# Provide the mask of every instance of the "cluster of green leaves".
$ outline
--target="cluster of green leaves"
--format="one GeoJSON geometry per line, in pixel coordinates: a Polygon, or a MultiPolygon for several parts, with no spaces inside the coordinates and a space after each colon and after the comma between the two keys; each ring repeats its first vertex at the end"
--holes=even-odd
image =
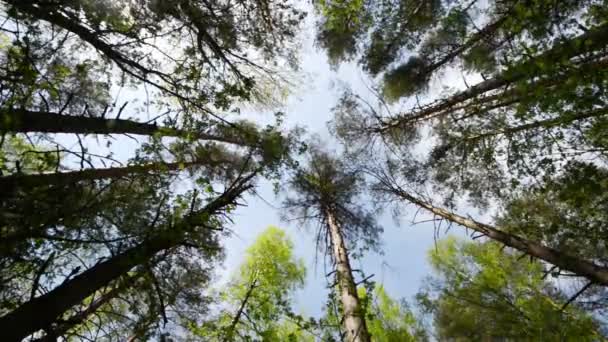
{"type": "Polygon", "coordinates": [[[592,341],[602,340],[603,336],[598,331],[598,324],[592,316],[573,306],[563,307],[567,297],[556,288],[554,284],[543,276],[543,267],[540,263],[522,260],[516,255],[502,251],[499,246],[491,242],[480,244],[460,241],[454,238],[446,238],[438,243],[437,247],[429,251],[429,259],[436,273],[428,279],[426,288],[418,294],[419,303],[424,310],[431,314],[437,338],[441,340],[482,340],[486,339],[515,340],[569,340],[592,341]]]}
{"type": "Polygon", "coordinates": [[[558,176],[550,177],[541,185],[533,188],[508,202],[497,221],[500,226],[519,235],[524,236],[534,241],[543,241],[548,245],[559,250],[567,250],[572,254],[606,263],[606,246],[603,242],[606,236],[605,217],[607,201],[605,197],[605,190],[608,185],[608,170],[590,163],[574,162],[566,165],[563,173],[558,176]]]}
{"type": "Polygon", "coordinates": [[[234,340],[247,341],[259,340],[268,341],[278,341],[293,340],[303,336],[288,314],[290,310],[291,298],[293,291],[303,286],[306,270],[302,260],[296,258],[293,254],[293,242],[289,239],[284,231],[275,227],[269,227],[257,237],[256,241],[247,249],[244,260],[224,289],[217,291],[219,313],[212,319],[206,319],[201,325],[191,322],[190,332],[199,338],[209,341],[230,341],[234,340]]]}

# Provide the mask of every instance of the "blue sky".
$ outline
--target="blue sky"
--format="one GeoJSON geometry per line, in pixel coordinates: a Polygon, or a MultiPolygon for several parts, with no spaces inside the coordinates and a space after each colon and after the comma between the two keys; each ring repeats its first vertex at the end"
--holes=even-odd
{"type": "MultiPolygon", "coordinates": [[[[313,226],[307,229],[296,224],[282,222],[280,218],[280,201],[275,195],[269,182],[261,180],[256,191],[260,196],[249,196],[246,200],[247,206],[237,209],[232,228],[234,234],[225,241],[226,260],[218,270],[217,281],[212,286],[219,287],[236,268],[242,260],[245,250],[266,227],[273,225],[285,229],[294,242],[297,256],[304,259],[308,273],[305,287],[295,295],[295,310],[305,315],[320,316],[327,297],[327,280],[324,275],[330,271],[325,268],[323,256],[318,254],[315,247],[313,226]]],[[[336,104],[344,85],[359,95],[374,102],[374,96],[369,89],[373,84],[355,63],[347,63],[334,70],[330,67],[324,53],[314,46],[315,20],[311,13],[306,21],[305,27],[302,31],[301,77],[282,110],[286,113],[285,121],[287,127],[304,126],[308,133],[320,136],[330,149],[339,149],[339,145],[329,132],[327,123],[332,120],[331,108],[336,104]]],[[[358,260],[351,260],[351,267],[364,270],[366,275],[374,274],[372,279],[383,284],[391,296],[411,300],[422,284],[423,278],[432,272],[426,260],[427,251],[434,246],[433,222],[411,225],[416,208],[402,205],[398,224],[388,210],[377,218],[384,229],[382,255],[371,253],[358,260]]],[[[117,137],[109,138],[96,136],[85,138],[92,151],[102,154],[109,149],[104,145],[108,139],[114,142],[114,157],[123,161],[129,159],[139,144],[145,141],[145,137],[117,137]]],[[[141,89],[126,89],[121,90],[117,104],[129,100],[126,117],[142,120],[150,120],[155,114],[134,110],[145,103],[145,92],[141,89]]],[[[450,70],[432,82],[427,96],[421,97],[421,101],[429,100],[450,89],[464,87],[461,73],[450,70]]],[[[244,117],[260,124],[273,122],[272,110],[249,109],[242,112],[244,117]]],[[[59,140],[69,148],[77,149],[79,143],[71,135],[58,135],[59,140]]],[[[396,113],[412,104],[406,101],[392,106],[391,110],[396,113]]],[[[459,213],[475,215],[476,211],[463,209],[459,213]]],[[[419,213],[417,221],[431,218],[419,213]]],[[[470,84],[476,81],[475,77],[466,76],[470,84]]],[[[452,229],[456,234],[463,235],[460,231],[452,229]]]]}
{"type": "MultiPolygon", "coordinates": [[[[260,182],[258,190],[260,197],[247,197],[247,206],[238,209],[236,213],[233,236],[226,241],[226,258],[223,275],[232,273],[241,260],[245,250],[267,226],[274,225],[285,229],[294,241],[297,256],[304,259],[308,270],[308,276],[305,288],[296,294],[294,309],[308,315],[320,316],[327,297],[327,281],[324,275],[330,271],[325,269],[321,254],[315,264],[314,227],[306,229],[293,222],[289,223],[280,221],[280,201],[273,192],[269,182],[260,182]]],[[[339,148],[338,143],[330,135],[327,124],[332,120],[331,108],[335,105],[340,94],[341,86],[345,85],[361,96],[373,98],[368,88],[372,83],[354,62],[342,65],[336,70],[331,69],[323,52],[315,48],[313,43],[314,19],[309,17],[306,27],[302,53],[302,71],[304,75],[302,83],[290,97],[285,109],[287,127],[298,125],[306,127],[309,133],[316,134],[326,141],[330,149],[339,148]]],[[[368,254],[360,260],[351,260],[353,268],[363,269],[367,275],[374,274],[373,280],[383,283],[388,293],[394,297],[402,297],[409,300],[415,295],[422,283],[423,278],[432,271],[426,260],[427,251],[433,247],[433,222],[428,222],[415,225],[411,224],[416,208],[403,206],[398,225],[389,210],[379,217],[379,223],[384,227],[383,244],[384,255],[368,254]]],[[[429,98],[443,90],[445,86],[462,87],[461,75],[447,72],[441,80],[433,83],[429,92],[429,98]]],[[[260,113],[247,113],[251,120],[268,120],[260,113]]],[[[396,111],[408,105],[406,103],[395,106],[396,111]]],[[[418,215],[417,220],[425,220],[425,215],[418,215]]]]}

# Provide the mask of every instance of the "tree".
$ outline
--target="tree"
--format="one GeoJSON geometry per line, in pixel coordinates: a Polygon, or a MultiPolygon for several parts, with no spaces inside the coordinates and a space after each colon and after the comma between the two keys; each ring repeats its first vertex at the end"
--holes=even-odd
{"type": "Polygon", "coordinates": [[[84,1],[71,2],[57,1],[32,1],[24,2],[7,0],[8,12],[15,20],[37,27],[43,27],[47,23],[72,34],[85,44],[81,49],[92,50],[108,60],[129,78],[151,85],[166,95],[174,96],[201,110],[206,97],[210,97],[220,105],[226,105],[230,97],[249,96],[254,80],[253,75],[246,72],[246,68],[265,69],[257,64],[257,60],[247,57],[247,50],[259,52],[264,61],[277,57],[292,58],[293,51],[286,37],[293,37],[297,25],[303,17],[299,11],[290,7],[255,1],[241,2],[235,6],[207,1],[193,2],[181,1],[167,6],[148,1],[135,5],[125,2],[96,6],[84,1]],[[150,43],[160,53],[152,58],[146,49],[150,43]],[[159,44],[155,39],[163,40],[164,44],[159,44]]]}
{"type": "Polygon", "coordinates": [[[223,341],[262,339],[266,341],[279,341],[279,335],[287,323],[285,314],[290,310],[290,298],[293,291],[303,285],[306,271],[302,260],[296,258],[293,254],[293,243],[283,230],[271,226],[261,233],[247,250],[243,263],[235,273],[224,290],[219,290],[218,297],[220,301],[219,306],[221,311],[217,317],[204,322],[199,326],[194,325],[190,328],[192,333],[198,337],[206,340],[223,341]]]}
{"type": "Polygon", "coordinates": [[[480,244],[463,242],[452,238],[446,238],[438,243],[437,247],[429,250],[429,259],[437,275],[429,277],[427,287],[420,292],[418,297],[423,307],[432,315],[437,338],[441,340],[478,340],[493,339],[516,340],[542,339],[546,340],[573,339],[587,341],[597,341],[605,338],[598,331],[597,323],[591,316],[572,306],[565,307],[566,297],[549,281],[545,280],[541,263],[518,260],[516,255],[502,252],[497,244],[490,242],[480,244]]]}
{"type": "MultiPolygon", "coordinates": [[[[529,256],[552,264],[561,269],[569,270],[578,276],[585,277],[591,282],[600,284],[604,286],[608,285],[608,268],[601,264],[596,263],[593,258],[587,259],[578,257],[567,249],[559,250],[549,247],[537,240],[530,240],[518,235],[513,234],[505,230],[507,228],[500,229],[490,225],[478,222],[470,218],[458,215],[445,209],[432,205],[429,201],[425,201],[409,193],[389,174],[376,171],[375,175],[378,182],[375,189],[378,193],[394,197],[412,204],[431,213],[439,218],[472,230],[480,234],[476,237],[485,237],[515,249],[529,256]]],[[[530,231],[536,227],[528,227],[530,231]]]]}
{"type": "Polygon", "coordinates": [[[217,244],[213,234],[204,234],[209,228],[220,228],[221,222],[216,215],[223,213],[227,207],[235,204],[236,199],[251,187],[250,181],[255,174],[253,173],[235,181],[222,195],[216,198],[199,210],[193,208],[182,217],[175,217],[175,222],[167,222],[168,227],[149,237],[142,242],[88,269],[43,295],[32,299],[0,318],[0,326],[11,334],[5,336],[10,340],[19,340],[33,333],[50,325],[57,317],[95,292],[112,281],[117,279],[124,275],[136,266],[143,265],[160,252],[174,248],[187,243],[188,238],[201,239],[203,244],[217,244]],[[196,227],[202,228],[203,232],[196,233],[196,227]]]}
{"type": "Polygon", "coordinates": [[[514,1],[491,2],[482,11],[477,3],[456,1],[449,4],[408,2],[417,15],[428,14],[429,22],[415,17],[410,21],[398,19],[395,26],[390,26],[399,11],[382,11],[384,3],[365,2],[362,11],[371,16],[369,42],[362,38],[358,45],[359,61],[374,76],[379,75],[384,97],[376,107],[356,94],[346,92],[335,108],[334,130],[346,146],[362,146],[366,149],[378,140],[388,146],[384,152],[393,153],[394,160],[404,160],[402,152],[409,149],[408,158],[416,157],[427,174],[426,179],[449,201],[457,195],[469,196],[475,205],[483,207],[494,199],[504,200],[512,190],[517,191],[560,169],[564,162],[581,158],[606,158],[602,128],[606,113],[606,94],[605,23],[601,18],[605,6],[586,1],[537,1],[525,4],[514,1]],[[426,99],[420,98],[433,80],[441,80],[439,72],[450,66],[464,74],[466,89],[429,94],[426,99]],[[393,113],[387,101],[407,98],[408,110],[393,113]],[[424,146],[425,154],[418,153],[422,137],[429,134],[433,138],[424,146]],[[470,75],[480,76],[478,83],[469,83],[470,75]],[[481,10],[486,16],[476,17],[481,10]]]}
{"type": "Polygon", "coordinates": [[[3,192],[0,198],[0,265],[3,269],[0,286],[0,321],[5,328],[17,322],[24,322],[8,339],[30,336],[51,339],[58,336],[83,338],[101,336],[112,339],[157,337],[163,326],[206,314],[206,297],[198,290],[207,284],[221,250],[217,234],[238,198],[249,188],[250,174],[273,177],[292,150],[290,134],[279,131],[281,115],[276,114],[277,126],[259,127],[247,121],[228,121],[225,116],[237,114],[240,103],[259,100],[262,93],[273,103],[274,90],[283,90],[288,80],[281,77],[283,69],[293,70],[297,65],[295,33],[305,14],[287,4],[247,1],[232,5],[211,1],[182,1],[168,5],[155,2],[25,1],[5,0],[2,9],[5,18],[0,33],[0,173],[3,192]],[[143,135],[147,142],[138,146],[134,158],[115,158],[112,146],[131,138],[131,134],[143,135]],[[189,171],[188,187],[173,187],[176,177],[189,171]],[[132,273],[143,274],[138,282],[122,286],[132,273]],[[216,198],[206,210],[201,197],[216,198]],[[216,192],[217,186],[225,184],[227,193],[216,192]],[[188,215],[201,214],[192,223],[188,215]],[[146,99],[136,106],[134,97],[146,99]],[[95,133],[98,144],[87,138],[95,133]]]}
{"type": "Polygon", "coordinates": [[[513,198],[497,218],[497,223],[507,231],[517,234],[536,241],[541,241],[554,248],[570,251],[573,255],[589,258],[605,265],[607,261],[605,257],[605,246],[598,244],[606,234],[603,222],[606,202],[604,198],[604,190],[608,185],[608,169],[590,163],[572,162],[565,166],[563,172],[559,175],[547,178],[545,182],[513,198]]]}
{"type": "Polygon", "coordinates": [[[363,179],[357,170],[349,170],[343,163],[316,147],[311,147],[308,163],[304,168],[297,169],[288,184],[295,197],[287,197],[284,202],[285,206],[294,217],[302,222],[318,224],[317,243],[323,243],[329,251],[335,266],[336,286],[342,308],[342,319],[347,341],[370,341],[365,321],[363,308],[357,294],[356,285],[350,264],[349,249],[352,255],[356,247],[367,249],[376,247],[381,228],[377,226],[371,214],[355,203],[362,190],[363,179]]]}
{"type": "MultiPolygon", "coordinates": [[[[424,328],[417,319],[405,300],[398,301],[389,296],[382,285],[371,282],[357,288],[358,295],[365,309],[365,317],[368,328],[373,341],[384,342],[413,341],[427,341],[428,337],[424,328]]],[[[324,309],[324,314],[317,324],[317,330],[320,331],[323,341],[340,341],[342,335],[340,327],[341,323],[339,315],[339,305],[336,301],[335,295],[330,292],[328,300],[324,309]]]]}
{"type": "Polygon", "coordinates": [[[360,298],[366,302],[366,320],[371,336],[373,336],[373,341],[381,342],[414,341],[424,341],[428,339],[426,333],[405,301],[397,301],[390,297],[382,285],[376,284],[373,289],[373,292],[367,292],[365,287],[358,288],[360,298]]]}

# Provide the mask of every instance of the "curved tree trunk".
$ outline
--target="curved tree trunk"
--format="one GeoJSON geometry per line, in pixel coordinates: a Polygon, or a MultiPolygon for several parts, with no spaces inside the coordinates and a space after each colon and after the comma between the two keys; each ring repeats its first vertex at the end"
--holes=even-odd
{"type": "Polygon", "coordinates": [[[167,234],[160,234],[148,240],[88,269],[75,277],[67,281],[45,294],[28,301],[9,313],[0,318],[0,330],[3,340],[8,342],[19,341],[36,332],[49,326],[61,315],[103,287],[127,273],[133,268],[146,262],[160,252],[179,246],[183,241],[183,233],[192,226],[200,225],[200,217],[210,217],[228,205],[234,204],[237,198],[252,186],[248,183],[255,173],[240,180],[232,186],[222,195],[210,203],[201,210],[185,218],[167,234]]]}
{"type": "Polygon", "coordinates": [[[363,308],[361,306],[349,261],[347,250],[339,227],[332,212],[328,210],[326,213],[336,267],[337,283],[338,289],[343,310],[343,326],[346,332],[346,342],[370,342],[370,337],[366,325],[363,308]]]}
{"type": "Polygon", "coordinates": [[[604,267],[596,264],[590,261],[566,254],[560,251],[507,232],[502,231],[495,227],[460,216],[442,208],[436,207],[413,196],[403,190],[392,187],[391,191],[403,199],[453,223],[469,228],[505,245],[520,251],[526,254],[549,263],[580,276],[585,277],[594,283],[600,284],[604,286],[608,286],[608,267],[604,267]]]}

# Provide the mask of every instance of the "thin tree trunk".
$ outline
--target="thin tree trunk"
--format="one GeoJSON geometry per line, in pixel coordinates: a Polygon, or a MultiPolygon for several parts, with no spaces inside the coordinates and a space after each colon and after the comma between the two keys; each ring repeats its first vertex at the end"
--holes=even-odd
{"type": "Polygon", "coordinates": [[[254,280],[250,285],[244,298],[231,323],[231,324],[226,333],[226,335],[223,339],[224,342],[233,340],[234,334],[236,327],[239,322],[242,315],[250,297],[257,286],[257,279],[254,280]]]}
{"type": "Polygon", "coordinates": [[[151,163],[145,164],[139,164],[122,167],[100,168],[102,169],[93,168],[76,171],[35,174],[23,174],[19,173],[0,177],[0,189],[2,189],[3,197],[20,189],[26,190],[34,187],[48,185],[62,185],[74,183],[81,181],[105,179],[115,179],[127,176],[133,174],[143,174],[155,171],[163,170],[172,171],[193,166],[202,163],[198,162],[151,163]]]}
{"type": "Polygon", "coordinates": [[[475,221],[471,219],[460,216],[442,208],[436,207],[411,195],[400,188],[391,187],[391,191],[407,201],[451,222],[471,229],[505,245],[520,251],[531,256],[552,264],[562,269],[567,270],[575,274],[588,279],[593,282],[604,286],[608,286],[608,267],[604,267],[583,259],[566,254],[560,251],[526,239],[516,235],[502,231],[495,227],[475,221]]]}
{"type": "Polygon", "coordinates": [[[194,222],[204,216],[210,217],[226,206],[234,203],[240,195],[251,187],[248,183],[256,173],[253,173],[234,184],[221,196],[210,203],[201,210],[185,218],[167,234],[161,234],[144,242],[92,267],[70,280],[65,282],[49,292],[33,299],[23,304],[16,309],[0,318],[0,329],[4,342],[20,341],[39,330],[47,327],[68,310],[111,282],[130,271],[131,269],[148,261],[158,253],[179,246],[183,241],[183,234],[189,227],[200,225],[200,222],[194,222]]]}
{"type": "Polygon", "coordinates": [[[576,67],[567,71],[567,72],[536,80],[528,84],[527,89],[523,91],[517,88],[513,88],[502,92],[477,98],[472,102],[456,105],[445,110],[435,113],[424,118],[425,119],[440,117],[462,111],[465,113],[461,116],[457,117],[453,120],[458,121],[471,117],[486,113],[492,110],[512,105],[533,97],[535,89],[542,87],[550,93],[554,88],[558,87],[566,80],[573,75],[589,74],[596,73],[603,71],[608,67],[608,58],[601,59],[583,63],[576,67]]]}
{"type": "Polygon", "coordinates": [[[75,116],[49,112],[31,111],[23,109],[13,109],[0,111],[0,132],[28,133],[32,132],[51,133],[94,134],[125,134],[144,135],[148,136],[157,135],[169,137],[184,137],[189,136],[195,139],[216,141],[240,145],[245,144],[242,140],[229,137],[223,137],[218,135],[195,132],[191,132],[165,127],[160,127],[155,124],[143,123],[130,120],[120,119],[107,119],[99,117],[90,117],[82,115],[75,116]]]}
{"type": "Polygon", "coordinates": [[[608,112],[608,108],[600,108],[579,113],[570,112],[556,118],[535,121],[530,123],[524,124],[517,126],[506,127],[492,132],[483,133],[469,138],[465,138],[465,142],[474,142],[489,137],[500,135],[511,135],[520,132],[540,128],[549,128],[571,123],[580,120],[606,115],[608,112]]]}
{"type": "Polygon", "coordinates": [[[343,309],[343,325],[346,332],[346,342],[370,342],[370,337],[366,325],[363,308],[361,306],[348,257],[346,246],[339,227],[331,210],[327,210],[325,214],[328,220],[328,224],[336,267],[337,283],[343,309]]]}
{"type": "Polygon", "coordinates": [[[469,39],[462,44],[446,54],[443,58],[427,67],[425,71],[426,74],[429,75],[433,72],[451,61],[462,53],[470,48],[477,43],[484,39],[494,34],[502,25],[508,17],[504,16],[499,19],[483,28],[476,33],[469,39]]]}
{"type": "Polygon", "coordinates": [[[533,77],[534,73],[529,70],[539,70],[538,60],[562,60],[564,57],[569,59],[585,53],[595,51],[604,47],[608,41],[608,24],[604,24],[575,38],[559,43],[554,47],[536,57],[526,61],[511,70],[507,70],[494,78],[486,80],[448,98],[437,102],[417,111],[399,115],[375,129],[376,133],[383,133],[393,128],[405,125],[412,122],[416,122],[439,112],[447,110],[460,103],[476,97],[486,92],[497,89],[511,83],[533,77]]]}

